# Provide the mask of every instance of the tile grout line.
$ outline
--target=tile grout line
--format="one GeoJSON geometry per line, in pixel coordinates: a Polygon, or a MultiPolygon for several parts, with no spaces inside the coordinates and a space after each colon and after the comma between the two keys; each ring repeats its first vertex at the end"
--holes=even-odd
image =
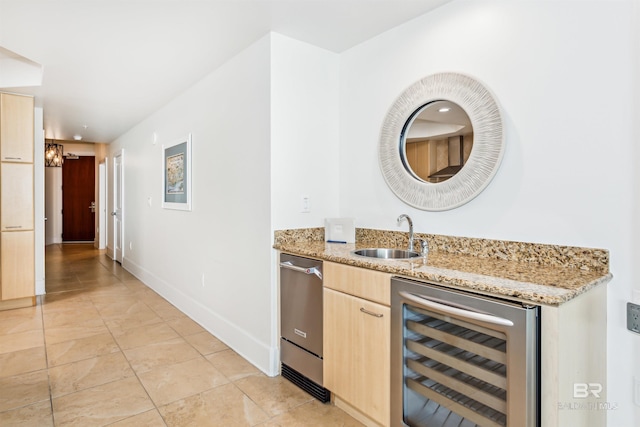
{"type": "MultiPolygon", "coordinates": [[[[126,357],[120,345],[115,338],[112,331],[107,325],[103,316],[93,300],[90,296],[87,299],[98,314],[102,323],[110,335],[134,375],[147,395],[151,403],[155,406],[155,404],[140,381],[137,377],[137,374],[126,357]]],[[[51,379],[49,373],[48,352],[46,349],[46,337],[45,340],[45,354],[47,365],[47,370],[49,382],[49,392],[51,405],[52,417],[54,425],[55,427],[55,413],[53,409],[53,395],[51,385],[51,379]]],[[[94,359],[100,356],[94,356],[79,360],[67,363],[68,364],[94,359]]],[[[119,380],[114,380],[106,383],[87,388],[86,390],[115,382],[119,380]]],[[[43,334],[44,336],[44,309],[42,309],[43,334]]],[[[135,414],[130,416],[113,422],[118,422],[140,414],[135,414]]],[[[74,275],[80,285],[85,285],[78,278],[76,272],[74,275]]],[[[110,275],[117,278],[119,282],[123,284],[121,279],[111,272],[110,275]]],[[[76,391],[63,395],[66,396],[75,393],[76,391]]],[[[106,267],[100,263],[102,267],[106,269],[106,267]]],[[[58,292],[63,294],[64,292],[58,292]]],[[[67,364],[63,364],[62,366],[67,364]]]]}
{"type": "MultiPolygon", "coordinates": [[[[163,407],[181,400],[201,395],[206,392],[213,390],[227,384],[231,384],[241,393],[265,413],[268,417],[268,421],[272,420],[274,417],[264,408],[242,390],[236,383],[238,381],[246,377],[244,377],[233,380],[223,373],[219,372],[228,382],[224,384],[221,384],[203,391],[189,395],[163,405],[163,407]]],[[[162,319],[163,323],[177,333],[179,337],[198,353],[198,357],[215,367],[190,341],[186,339],[186,336],[196,335],[199,331],[188,335],[185,335],[169,324],[169,322],[160,316],[147,302],[140,300],[146,306],[162,319]]],[[[158,406],[149,396],[156,409],[165,423],[166,425],[166,421],[162,414],[158,406]]],[[[149,289],[169,304],[174,307],[182,313],[179,309],[169,302],[163,297],[151,289],[147,287],[149,289]]],[[[134,369],[134,372],[141,384],[143,388],[145,388],[137,372],[134,369]]],[[[198,324],[203,330],[215,338],[218,339],[217,337],[198,324]]],[[[228,350],[234,351],[233,350],[225,344],[228,350]]],[[[146,387],[144,391],[148,394],[146,387]]],[[[215,354],[221,351],[210,353],[215,354]]],[[[185,316],[190,319],[186,314],[185,316]]],[[[137,296],[135,298],[139,300],[137,296]]],[[[195,358],[189,360],[195,360],[195,358]]]]}
{"type": "Polygon", "coordinates": [[[40,305],[40,313],[41,319],[44,351],[45,353],[45,368],[47,371],[47,377],[49,396],[49,402],[51,413],[51,417],[52,425],[55,426],[55,415],[53,403],[53,396],[52,389],[50,372],[49,367],[49,356],[47,346],[46,334],[45,330],[44,309],[44,305],[45,303],[44,298],[41,294],[37,299],[37,301],[40,305]]]}
{"type": "MultiPolygon", "coordinates": [[[[138,372],[133,367],[130,360],[127,357],[122,347],[107,324],[102,314],[91,297],[89,299],[96,310],[110,335],[133,374],[144,391],[145,394],[153,406],[153,408],[157,411],[166,427],[166,421],[162,416],[157,406],[151,397],[138,375],[138,372]]],[[[109,425],[120,422],[140,415],[148,411],[143,411],[113,422],[108,424],[109,425]]],[[[98,261],[106,270],[110,272],[111,276],[115,277],[125,288],[129,289],[124,283],[121,278],[117,277],[114,273],[108,270],[107,267],[98,260],[98,261]]],[[[139,300],[136,294],[136,301],[139,300]]],[[[119,381],[118,379],[111,382],[119,381]]]]}
{"type": "MultiPolygon", "coordinates": [[[[92,289],[79,289],[80,292],[96,290],[96,293],[90,292],[85,296],[79,296],[91,302],[91,306],[96,311],[114,344],[114,349],[117,348],[121,356],[125,358],[126,364],[132,372],[132,376],[127,378],[136,377],[138,384],[142,387],[147,398],[151,403],[157,414],[162,421],[163,425],[169,425],[167,420],[161,413],[159,408],[173,404],[181,400],[188,399],[198,396],[220,387],[224,384],[219,384],[205,390],[185,396],[168,403],[159,406],[151,397],[141,379],[141,375],[155,368],[138,373],[132,366],[132,361],[126,356],[123,345],[127,345],[127,341],[119,342],[114,334],[118,332],[117,328],[112,330],[107,324],[107,321],[103,314],[98,308],[98,303],[105,303],[104,307],[109,307],[112,296],[116,302],[120,296],[117,289],[112,289],[116,286],[124,286],[127,290],[127,298],[131,295],[133,301],[141,303],[147,308],[151,310],[161,321],[156,323],[159,325],[164,325],[174,332],[191,348],[195,351],[197,355],[186,361],[182,361],[177,363],[184,363],[193,360],[203,360],[214,367],[227,382],[225,384],[232,384],[236,390],[264,413],[267,417],[264,421],[257,423],[251,423],[256,426],[264,424],[268,424],[279,417],[285,414],[301,407],[313,403],[314,399],[311,395],[307,401],[285,408],[282,412],[272,415],[269,409],[269,404],[263,407],[259,403],[261,396],[251,392],[254,397],[244,392],[238,384],[241,380],[253,376],[265,375],[260,372],[249,374],[233,380],[227,374],[233,375],[233,372],[243,372],[233,369],[226,374],[219,370],[207,357],[225,351],[232,353],[245,360],[224,342],[220,341],[224,346],[223,350],[218,349],[205,355],[197,348],[202,348],[204,352],[217,348],[217,343],[210,343],[204,339],[196,339],[193,344],[187,337],[194,336],[203,331],[198,331],[191,333],[192,329],[188,324],[181,324],[177,323],[173,327],[169,322],[175,319],[173,313],[165,308],[161,301],[156,302],[146,290],[156,295],[162,300],[174,308],[188,319],[194,321],[167,300],[145,284],[140,281],[127,285],[125,281],[129,277],[121,273],[127,271],[122,267],[110,270],[104,263],[103,254],[100,254],[96,257],[92,257],[109,273],[104,276],[104,284],[101,284],[103,269],[95,269],[101,271],[97,273],[95,281],[89,280],[85,283],[78,280],[84,288],[85,285],[92,289]],[[101,295],[101,290],[106,291],[101,295]],[[162,312],[166,316],[161,316],[162,312]],[[181,329],[185,333],[180,333],[181,329]],[[141,283],[141,287],[137,286],[141,283]]],[[[40,316],[42,324],[43,339],[45,347],[45,360],[47,373],[49,392],[49,404],[51,412],[51,419],[55,425],[56,420],[53,408],[52,379],[50,375],[49,359],[51,356],[48,351],[46,343],[45,322],[44,297],[41,298],[40,316]]],[[[90,277],[90,270],[85,271],[81,269],[86,265],[87,269],[92,269],[91,264],[84,258],[77,257],[75,258],[83,264],[79,265],[70,260],[71,267],[75,266],[74,273],[83,274],[83,277],[90,277]]],[[[114,318],[119,320],[110,326],[115,327],[121,324],[125,325],[126,330],[133,329],[129,327],[131,323],[127,321],[126,313],[108,309],[105,313],[107,315],[112,312],[118,316],[114,318]]],[[[124,418],[113,421],[109,421],[109,425],[131,419],[153,410],[151,408],[135,414],[129,414],[124,418]]],[[[202,330],[216,339],[218,338],[202,326],[198,324],[202,330]]],[[[80,360],[94,359],[105,355],[97,355],[99,356],[86,357],[80,360]]],[[[136,318],[134,323],[145,323],[136,318]]],[[[113,383],[118,380],[113,380],[103,384],[113,383]]],[[[165,366],[171,366],[177,364],[173,362],[165,366]]],[[[72,304],[77,303],[72,297],[72,304]]],[[[171,411],[166,414],[171,416],[171,411]]],[[[110,355],[116,353],[114,350],[110,355]]],[[[62,291],[58,293],[63,293],[67,291],[62,291]]],[[[136,343],[135,338],[132,343],[136,343]]],[[[59,292],[53,292],[54,295],[59,292]]],[[[86,388],[89,389],[97,386],[86,388]]],[[[144,327],[147,325],[139,325],[144,327]]],[[[75,363],[76,361],[67,363],[75,363]]],[[[173,397],[170,393],[169,397],[173,397]]]]}

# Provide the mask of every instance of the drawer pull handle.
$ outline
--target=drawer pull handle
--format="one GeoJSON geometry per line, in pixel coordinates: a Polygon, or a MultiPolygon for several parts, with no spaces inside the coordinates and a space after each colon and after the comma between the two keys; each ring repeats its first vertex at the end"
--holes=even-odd
{"type": "Polygon", "coordinates": [[[322,274],[320,270],[319,271],[319,266],[310,268],[293,265],[290,261],[280,262],[280,267],[284,268],[303,273],[308,275],[315,274],[322,281],[322,274]]]}
{"type": "Polygon", "coordinates": [[[22,160],[22,158],[20,157],[5,157],[6,160],[22,160]]]}
{"type": "Polygon", "coordinates": [[[15,225],[13,226],[6,226],[5,229],[19,229],[23,227],[20,225],[15,225]]]}
{"type": "Polygon", "coordinates": [[[364,308],[361,307],[360,310],[362,312],[369,315],[379,318],[383,317],[383,314],[380,314],[369,311],[364,308]]]}

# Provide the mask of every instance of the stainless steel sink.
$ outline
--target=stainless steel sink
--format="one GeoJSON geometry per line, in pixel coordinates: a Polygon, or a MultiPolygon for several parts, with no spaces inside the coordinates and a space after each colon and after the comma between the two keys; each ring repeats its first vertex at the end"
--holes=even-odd
{"type": "Polygon", "coordinates": [[[352,251],[352,254],[359,256],[372,258],[383,259],[407,259],[421,257],[422,255],[418,252],[400,249],[382,248],[368,248],[366,249],[361,249],[352,251]]]}

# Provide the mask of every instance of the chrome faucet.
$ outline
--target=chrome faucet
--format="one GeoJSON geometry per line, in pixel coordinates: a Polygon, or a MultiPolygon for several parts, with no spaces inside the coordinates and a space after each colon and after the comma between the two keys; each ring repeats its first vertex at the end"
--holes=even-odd
{"type": "Polygon", "coordinates": [[[413,252],[414,248],[414,238],[413,223],[410,217],[406,214],[401,214],[397,219],[397,223],[399,226],[402,222],[402,221],[406,219],[409,225],[409,237],[408,250],[413,252]]]}

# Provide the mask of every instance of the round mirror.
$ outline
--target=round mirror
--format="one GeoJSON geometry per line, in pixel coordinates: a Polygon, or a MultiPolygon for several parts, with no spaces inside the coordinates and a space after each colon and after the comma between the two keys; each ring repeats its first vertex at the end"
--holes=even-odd
{"type": "Polygon", "coordinates": [[[460,171],[468,159],[473,145],[473,128],[469,117],[464,110],[456,103],[446,100],[436,100],[418,108],[409,119],[402,131],[400,153],[404,166],[415,178],[425,182],[438,183],[447,180],[460,171]]]}
{"type": "Polygon", "coordinates": [[[426,77],[405,90],[390,108],[383,124],[379,146],[379,161],[384,178],[391,190],[404,202],[419,209],[434,211],[452,209],[470,201],[484,189],[496,173],[504,151],[503,130],[499,108],[492,95],[482,84],[468,76],[455,73],[441,73],[426,77]]]}

